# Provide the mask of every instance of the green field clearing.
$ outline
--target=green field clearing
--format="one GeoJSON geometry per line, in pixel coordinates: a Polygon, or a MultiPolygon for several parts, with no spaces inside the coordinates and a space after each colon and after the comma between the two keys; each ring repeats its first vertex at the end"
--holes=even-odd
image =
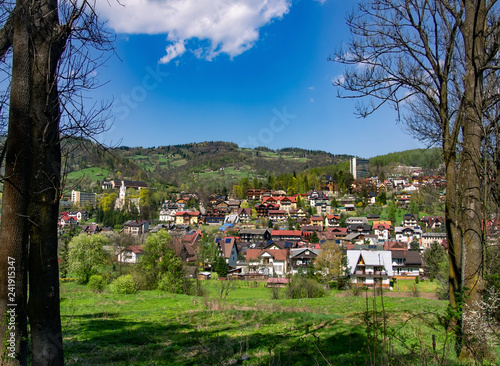
{"type": "Polygon", "coordinates": [[[169,163],[174,167],[178,167],[184,165],[188,162],[187,159],[178,159],[180,160],[175,160],[169,163]]]}
{"type": "Polygon", "coordinates": [[[67,179],[70,180],[74,180],[82,178],[83,176],[87,176],[89,179],[93,181],[109,179],[111,178],[110,171],[109,171],[105,169],[94,167],[90,168],[87,168],[72,172],[67,175],[67,179]]]}
{"type": "Polygon", "coordinates": [[[367,360],[365,314],[369,314],[373,322],[380,325],[385,313],[387,331],[391,334],[391,365],[414,365],[427,364],[458,365],[445,331],[437,319],[445,313],[447,302],[417,298],[373,298],[372,291],[360,296],[349,296],[349,292],[332,291],[323,299],[271,300],[270,291],[260,283],[253,289],[253,282],[236,282],[237,287],[223,300],[216,296],[220,280],[202,281],[207,295],[203,297],[169,294],[159,291],[141,291],[134,295],[113,295],[107,289],[102,293],[94,294],[84,286],[73,283],[61,283],[61,309],[66,365],[216,365],[233,364],[244,356],[249,358],[239,364],[250,365],[365,365],[367,360]],[[436,351],[432,351],[432,335],[436,336],[436,351]]]}

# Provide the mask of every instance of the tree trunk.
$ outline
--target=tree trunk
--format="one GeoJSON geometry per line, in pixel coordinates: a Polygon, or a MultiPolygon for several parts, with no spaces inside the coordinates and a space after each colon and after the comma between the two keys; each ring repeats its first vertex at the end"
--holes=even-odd
{"type": "Polygon", "coordinates": [[[31,91],[32,95],[31,115],[32,119],[32,140],[34,153],[33,162],[32,188],[29,211],[31,220],[29,262],[29,293],[28,312],[31,330],[32,350],[32,365],[64,365],[60,315],[59,292],[59,275],[57,257],[58,234],[57,229],[60,189],[61,154],[59,140],[59,125],[60,115],[56,74],[63,47],[59,38],[59,25],[56,0],[43,0],[34,9],[35,28],[32,37],[32,44],[34,48],[32,83],[31,91]]]}
{"type": "Polygon", "coordinates": [[[30,64],[30,41],[29,0],[18,0],[14,17],[13,50],[13,63],[11,85],[8,134],[6,144],[6,155],[2,215],[2,230],[0,238],[0,310],[3,319],[8,320],[0,322],[0,333],[3,338],[0,344],[2,354],[1,365],[7,365],[16,364],[27,365],[27,330],[26,311],[27,289],[27,265],[29,230],[28,210],[29,198],[29,178],[31,174],[31,122],[29,116],[31,73],[30,64]]]}
{"type": "Polygon", "coordinates": [[[481,202],[481,183],[482,169],[481,149],[482,127],[483,75],[482,69],[485,64],[485,55],[487,48],[485,35],[486,23],[486,8],[484,0],[466,0],[465,5],[465,19],[462,27],[465,49],[465,74],[464,79],[465,87],[463,99],[464,107],[463,145],[462,151],[459,183],[461,195],[461,220],[463,236],[462,270],[462,281],[466,305],[463,310],[463,322],[464,346],[461,353],[461,357],[468,357],[472,350],[478,357],[477,351],[482,353],[480,349],[470,349],[475,346],[481,348],[487,346],[470,340],[477,340],[477,335],[469,331],[469,327],[466,320],[468,312],[478,310],[478,304],[482,300],[483,282],[483,242],[482,238],[483,210],[481,202]],[[465,349],[465,342],[469,343],[469,348],[465,349]]]}

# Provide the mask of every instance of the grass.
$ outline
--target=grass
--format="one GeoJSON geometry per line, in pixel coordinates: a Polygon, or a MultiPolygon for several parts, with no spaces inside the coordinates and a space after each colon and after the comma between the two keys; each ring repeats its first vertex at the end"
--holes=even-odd
{"type": "MultiPolygon", "coordinates": [[[[204,287],[208,294],[204,297],[168,294],[158,291],[141,291],[134,295],[115,295],[106,291],[99,294],[90,293],[86,286],[65,282],[61,286],[61,309],[66,365],[212,365],[229,364],[248,356],[243,365],[365,365],[366,324],[363,315],[368,305],[371,312],[376,305],[376,318],[382,319],[380,296],[373,301],[373,293],[368,293],[369,298],[348,296],[338,297],[336,290],[323,299],[271,300],[270,293],[260,282],[256,288],[247,283],[241,283],[222,301],[215,296],[219,282],[204,280],[204,287]]],[[[427,360],[432,363],[441,353],[432,351],[431,335],[436,335],[437,350],[442,351],[447,336],[437,317],[445,312],[447,302],[417,298],[383,298],[387,328],[391,333],[394,364],[421,364],[423,355],[417,352],[425,347],[427,360]]],[[[449,362],[456,362],[449,351],[449,362]]]]}
{"type": "Polygon", "coordinates": [[[67,179],[70,181],[79,179],[83,177],[83,176],[87,176],[91,181],[103,180],[107,178],[110,173],[108,170],[96,167],[91,167],[93,168],[87,168],[76,171],[74,171],[68,174],[67,179]]]}

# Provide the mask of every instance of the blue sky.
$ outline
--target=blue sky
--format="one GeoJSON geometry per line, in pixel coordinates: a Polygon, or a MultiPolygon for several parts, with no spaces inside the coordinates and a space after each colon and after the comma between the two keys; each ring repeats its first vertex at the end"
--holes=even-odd
{"type": "Polygon", "coordinates": [[[347,154],[370,157],[391,152],[422,147],[416,140],[404,133],[392,109],[386,108],[365,119],[356,118],[353,100],[339,99],[331,81],[343,73],[343,67],[327,60],[337,47],[348,38],[345,15],[354,5],[354,1],[325,0],[123,0],[124,7],[103,0],[99,6],[101,16],[109,19],[108,26],[116,33],[115,54],[99,72],[99,80],[108,83],[93,93],[93,97],[114,101],[114,124],[102,138],[106,143],[146,147],[206,141],[230,141],[245,147],[266,146],[272,148],[294,147],[323,150],[337,154],[347,154]]]}

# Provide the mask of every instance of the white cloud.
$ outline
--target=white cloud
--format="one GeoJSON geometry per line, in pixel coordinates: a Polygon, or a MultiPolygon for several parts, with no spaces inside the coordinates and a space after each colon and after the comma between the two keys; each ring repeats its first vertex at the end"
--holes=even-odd
{"type": "Polygon", "coordinates": [[[327,0],[314,0],[322,4],[324,4],[326,1],[327,0]]]}
{"type": "Polygon", "coordinates": [[[185,46],[183,41],[180,41],[173,44],[174,45],[169,45],[166,49],[167,55],[163,56],[160,60],[159,63],[165,64],[169,62],[173,59],[177,57],[182,55],[186,50],[185,46]]]}
{"type": "Polygon", "coordinates": [[[122,0],[123,7],[116,2],[97,1],[100,13],[109,20],[108,25],[118,33],[133,34],[166,34],[169,44],[166,49],[166,54],[160,62],[166,63],[188,51],[192,52],[198,57],[210,60],[222,53],[234,57],[251,48],[259,38],[259,29],[274,20],[282,17],[288,12],[291,5],[291,0],[132,0],[122,0]],[[186,49],[187,40],[194,40],[203,41],[204,48],[186,49]]]}
{"type": "Polygon", "coordinates": [[[309,88],[308,86],[308,90],[312,90],[311,91],[315,90],[315,87],[314,86],[310,86],[309,88]]]}

